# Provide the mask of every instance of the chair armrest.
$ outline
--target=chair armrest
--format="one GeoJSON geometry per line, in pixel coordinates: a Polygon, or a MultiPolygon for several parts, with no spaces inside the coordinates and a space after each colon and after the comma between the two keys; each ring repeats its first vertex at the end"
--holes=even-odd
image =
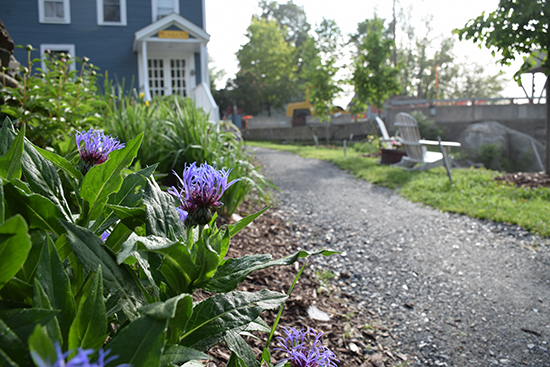
{"type": "MultiPolygon", "coordinates": [[[[427,140],[421,139],[423,140],[419,140],[419,142],[421,145],[432,146],[439,146],[440,142],[436,141],[427,140]]],[[[453,142],[441,141],[441,145],[445,147],[460,147],[461,145],[461,143],[457,142],[453,142]]]]}

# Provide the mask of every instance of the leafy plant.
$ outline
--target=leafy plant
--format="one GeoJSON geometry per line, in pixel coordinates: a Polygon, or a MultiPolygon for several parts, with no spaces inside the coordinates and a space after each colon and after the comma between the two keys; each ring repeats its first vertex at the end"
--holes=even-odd
{"type": "Polygon", "coordinates": [[[432,140],[437,140],[438,135],[443,139],[444,132],[444,128],[437,125],[420,111],[412,111],[411,114],[415,119],[418,123],[419,131],[420,129],[420,134],[423,139],[432,140]]]}
{"type": "MultiPolygon", "coordinates": [[[[208,226],[185,227],[173,197],[162,190],[151,177],[156,167],[151,166],[127,175],[122,174],[136,157],[144,135],[138,136],[115,148],[108,137],[90,133],[75,160],[68,160],[52,152],[38,148],[25,138],[25,124],[18,133],[7,119],[0,131],[0,249],[2,253],[0,272],[0,359],[2,365],[28,366],[48,360],[52,362],[71,357],[76,348],[87,350],[110,350],[117,360],[107,359],[105,365],[161,366],[180,365],[189,361],[210,358],[203,352],[224,341],[232,352],[231,365],[260,365],[250,359],[251,350],[240,335],[250,331],[270,331],[259,315],[265,310],[282,307],[288,295],[267,290],[252,293],[233,291],[251,272],[277,265],[289,265],[312,254],[302,251],[274,261],[269,254],[226,259],[230,238],[263,212],[253,214],[232,225],[217,228],[214,215],[208,226]],[[111,144],[109,149],[100,149],[109,158],[96,160],[87,171],[77,169],[76,161],[89,159],[91,150],[99,144],[111,144]],[[193,303],[193,291],[203,289],[217,294],[197,303],[193,303]],[[76,207],[70,208],[63,193],[70,191],[74,195],[76,207]],[[71,179],[61,180],[59,173],[71,179]]],[[[316,254],[329,255],[330,251],[321,251],[316,254]]]]}
{"type": "Polygon", "coordinates": [[[27,130],[27,137],[36,145],[43,148],[48,147],[53,147],[64,156],[73,149],[75,145],[67,145],[62,142],[70,141],[75,131],[100,125],[106,106],[104,99],[99,92],[97,84],[97,72],[98,68],[93,66],[86,57],[80,59],[64,53],[57,55],[47,52],[44,59],[31,59],[31,54],[34,50],[31,45],[27,45],[28,63],[26,67],[21,66],[20,71],[22,75],[21,88],[3,87],[0,91],[0,98],[4,100],[6,104],[0,106],[0,111],[16,120],[16,128],[25,123],[27,130]],[[42,62],[45,66],[45,70],[35,64],[42,62]]]}

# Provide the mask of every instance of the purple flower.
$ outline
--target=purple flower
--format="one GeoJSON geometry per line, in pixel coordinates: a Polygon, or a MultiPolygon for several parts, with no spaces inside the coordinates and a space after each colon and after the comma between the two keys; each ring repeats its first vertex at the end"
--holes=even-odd
{"type": "Polygon", "coordinates": [[[111,234],[107,231],[104,231],[100,237],[103,242],[105,242],[109,236],[111,234]]]}
{"type": "Polygon", "coordinates": [[[322,332],[317,333],[311,328],[307,330],[303,329],[298,330],[293,328],[285,328],[286,338],[281,337],[277,337],[278,343],[281,347],[275,349],[285,351],[289,357],[283,360],[289,361],[293,367],[337,367],[336,362],[340,362],[336,358],[335,354],[329,349],[321,344],[320,339],[323,334],[322,332]],[[314,340],[308,344],[310,337],[314,340]]]}
{"type": "Polygon", "coordinates": [[[89,131],[83,132],[77,131],[75,136],[80,158],[79,167],[84,175],[91,167],[104,163],[109,158],[109,154],[114,150],[124,148],[124,144],[119,142],[119,140],[108,135],[105,135],[103,131],[90,129],[89,131]],[[84,146],[81,146],[81,142],[84,142],[84,146]]]}
{"type": "MultiPolygon", "coordinates": [[[[103,351],[103,349],[99,349],[96,362],[90,362],[89,358],[94,352],[93,348],[85,350],[79,347],[76,355],[68,361],[65,360],[71,353],[70,351],[63,353],[58,342],[56,342],[55,347],[57,356],[55,361],[52,364],[51,361],[44,361],[35,351],[31,351],[31,355],[35,363],[39,367],[102,367],[119,357],[117,356],[112,356],[106,359],[105,358],[109,353],[111,351],[103,351]]],[[[116,367],[131,367],[131,364],[122,364],[116,367]]]]}
{"type": "Polygon", "coordinates": [[[186,164],[181,178],[174,172],[180,182],[181,186],[178,191],[174,186],[167,191],[177,198],[181,204],[177,209],[180,214],[181,220],[185,222],[186,226],[200,225],[204,225],[209,223],[212,217],[211,208],[220,208],[223,204],[220,199],[224,192],[239,179],[227,183],[231,170],[217,170],[215,166],[211,166],[205,163],[197,167],[196,162],[189,165],[186,164]]]}

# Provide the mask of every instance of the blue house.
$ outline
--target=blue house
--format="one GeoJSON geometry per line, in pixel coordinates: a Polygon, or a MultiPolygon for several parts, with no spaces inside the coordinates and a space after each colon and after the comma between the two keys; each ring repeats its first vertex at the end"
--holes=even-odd
{"type": "MultiPolygon", "coordinates": [[[[210,92],[207,44],[210,37],[205,30],[205,0],[0,0],[0,17],[16,45],[32,45],[43,56],[46,50],[54,52],[65,52],[80,57],[86,57],[103,72],[108,71],[109,78],[121,83],[124,78],[126,86],[132,84],[145,94],[146,99],[159,95],[179,94],[193,98],[197,105],[210,114],[211,119],[217,120],[219,116],[218,108],[210,92]]],[[[15,57],[24,65],[27,58],[26,51],[16,48],[15,57]]]]}

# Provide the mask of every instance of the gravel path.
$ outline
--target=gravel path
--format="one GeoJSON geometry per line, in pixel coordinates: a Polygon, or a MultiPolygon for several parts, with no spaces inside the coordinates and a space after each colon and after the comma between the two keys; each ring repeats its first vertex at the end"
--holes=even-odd
{"type": "Polygon", "coordinates": [[[309,228],[302,233],[300,246],[306,249],[324,247],[342,251],[342,255],[316,259],[317,266],[336,272],[343,291],[357,295],[359,311],[379,315],[392,332],[385,342],[395,350],[407,356],[409,366],[550,366],[550,240],[533,235],[517,227],[469,218],[461,215],[446,213],[403,199],[392,190],[378,187],[357,179],[328,162],[298,157],[289,153],[251,147],[263,168],[263,173],[282,190],[275,196],[281,207],[287,209],[291,223],[309,228]]]}

